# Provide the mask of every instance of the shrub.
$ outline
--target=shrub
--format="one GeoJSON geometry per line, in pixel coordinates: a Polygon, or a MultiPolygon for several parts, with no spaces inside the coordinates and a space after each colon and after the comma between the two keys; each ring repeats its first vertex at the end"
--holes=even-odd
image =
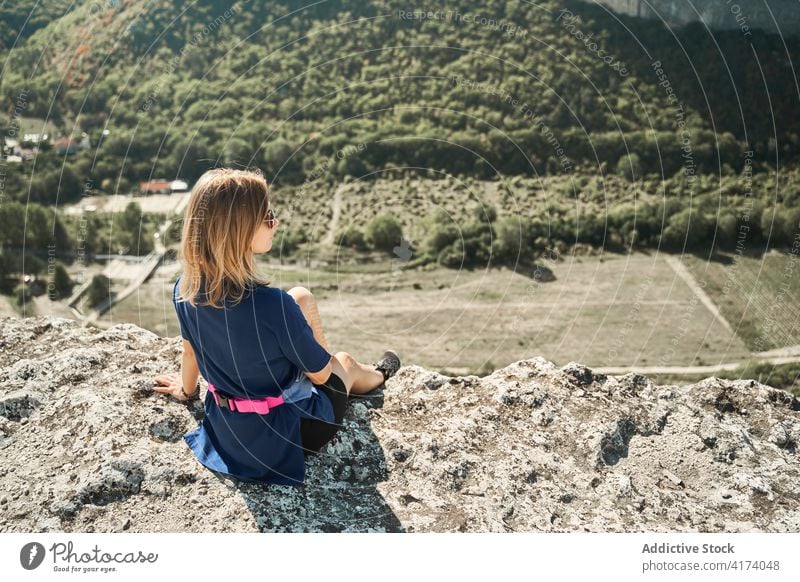
{"type": "Polygon", "coordinates": [[[670,217],[669,224],[663,231],[662,239],[665,249],[672,250],[678,250],[683,248],[692,249],[697,248],[700,244],[709,240],[713,229],[714,223],[701,213],[688,208],[670,217]]]}
{"type": "Polygon", "coordinates": [[[95,274],[87,290],[87,294],[89,305],[94,308],[98,306],[105,301],[109,299],[111,282],[109,278],[101,274],[95,274]]]}
{"type": "Polygon", "coordinates": [[[363,232],[353,225],[351,225],[338,233],[337,238],[338,246],[352,248],[359,251],[367,250],[367,246],[363,232]]]}
{"type": "Polygon", "coordinates": [[[642,172],[642,168],[639,156],[635,153],[628,154],[623,154],[619,159],[616,166],[616,173],[630,181],[635,181],[641,177],[642,172]]]}
{"type": "Polygon", "coordinates": [[[438,257],[442,250],[461,238],[461,233],[455,224],[451,223],[436,223],[428,229],[428,234],[424,241],[423,246],[424,251],[431,257],[438,257]]]}
{"type": "Polygon", "coordinates": [[[437,263],[447,268],[458,268],[464,265],[465,256],[460,242],[455,242],[441,250],[437,256],[437,263]]]}
{"type": "Polygon", "coordinates": [[[514,264],[518,259],[523,262],[528,258],[532,258],[533,246],[533,240],[531,236],[533,232],[530,219],[523,217],[508,217],[501,220],[497,226],[497,248],[496,250],[498,259],[508,264],[514,264]]]}
{"type": "Polygon", "coordinates": [[[70,294],[74,285],[63,264],[57,263],[50,278],[48,289],[50,299],[54,301],[68,297],[70,294]]]}
{"type": "Polygon", "coordinates": [[[307,238],[303,231],[287,230],[283,230],[277,239],[273,242],[273,247],[277,250],[280,255],[290,255],[296,251],[303,243],[307,241],[307,238]]]}
{"type": "Polygon", "coordinates": [[[26,304],[32,301],[32,292],[29,286],[24,283],[20,283],[14,290],[14,296],[18,305],[22,307],[26,304]]]}
{"type": "Polygon", "coordinates": [[[382,214],[373,219],[367,226],[365,234],[365,239],[368,246],[373,249],[391,253],[394,247],[400,244],[402,237],[402,228],[399,222],[392,216],[388,214],[382,214]]]}

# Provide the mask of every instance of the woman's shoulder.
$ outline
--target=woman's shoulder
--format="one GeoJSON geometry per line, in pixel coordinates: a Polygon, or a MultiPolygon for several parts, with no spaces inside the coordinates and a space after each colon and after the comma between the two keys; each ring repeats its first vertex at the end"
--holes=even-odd
{"type": "Polygon", "coordinates": [[[255,289],[254,298],[254,306],[259,312],[265,316],[264,321],[268,322],[281,321],[285,322],[287,317],[294,319],[304,318],[293,296],[286,291],[278,287],[264,286],[260,286],[255,289]]]}
{"type": "Polygon", "coordinates": [[[255,287],[254,290],[254,296],[258,298],[259,301],[264,303],[279,304],[285,301],[287,298],[292,298],[287,292],[280,288],[262,284],[255,287]]]}

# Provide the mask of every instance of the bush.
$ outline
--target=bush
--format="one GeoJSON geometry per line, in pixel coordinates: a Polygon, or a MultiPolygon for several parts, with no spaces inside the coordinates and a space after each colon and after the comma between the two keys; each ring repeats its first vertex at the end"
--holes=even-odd
{"type": "Polygon", "coordinates": [[[290,255],[296,251],[307,239],[306,235],[301,231],[287,230],[283,230],[277,239],[273,243],[273,247],[277,250],[280,255],[290,255]]]}
{"type": "Polygon", "coordinates": [[[493,204],[483,204],[485,205],[478,206],[473,209],[473,216],[476,221],[480,223],[494,223],[497,219],[497,211],[493,204]]]}
{"type": "Polygon", "coordinates": [[[14,296],[17,303],[20,307],[24,307],[26,304],[31,302],[33,297],[32,292],[29,285],[22,283],[17,286],[14,290],[14,296]]]}
{"type": "Polygon", "coordinates": [[[48,286],[48,293],[51,300],[58,300],[63,299],[69,296],[74,285],[63,264],[57,263],[50,278],[48,286]]]}
{"type": "Polygon", "coordinates": [[[461,233],[455,224],[451,223],[439,223],[437,222],[430,227],[428,236],[424,239],[423,247],[424,251],[431,257],[438,257],[442,250],[448,247],[461,238],[461,233]]]}
{"type": "Polygon", "coordinates": [[[6,292],[7,279],[10,271],[8,263],[6,258],[2,255],[0,255],[0,292],[6,292]]]}
{"type": "Polygon", "coordinates": [[[384,214],[375,218],[368,224],[365,234],[365,241],[370,248],[391,253],[394,247],[400,244],[402,237],[402,227],[398,221],[392,216],[388,214],[384,214]]]}
{"type": "Polygon", "coordinates": [[[364,233],[354,226],[352,225],[341,231],[337,236],[338,246],[352,248],[359,251],[367,250],[367,245],[365,240],[364,233]]]}
{"type": "Polygon", "coordinates": [[[750,365],[739,366],[736,370],[721,373],[720,377],[734,380],[747,378],[748,379],[752,378],[761,383],[790,392],[796,395],[800,395],[800,364],[796,363],[782,364],[773,364],[760,362],[750,365]]]}
{"type": "Polygon", "coordinates": [[[465,256],[460,242],[455,242],[441,250],[437,256],[437,263],[447,268],[458,268],[463,266],[465,256]]]}
{"type": "Polygon", "coordinates": [[[528,258],[532,258],[533,248],[533,240],[531,237],[533,230],[530,225],[530,219],[526,218],[508,217],[501,220],[497,226],[497,258],[507,264],[513,265],[518,259],[523,262],[528,258]]]}
{"type": "Polygon", "coordinates": [[[722,211],[717,220],[717,244],[723,248],[730,248],[735,246],[738,229],[738,221],[736,216],[730,211],[722,211]]]}
{"type": "Polygon", "coordinates": [[[98,306],[105,301],[109,299],[111,282],[109,278],[101,274],[95,274],[87,290],[88,301],[90,306],[94,308],[98,306]]]}
{"type": "Polygon", "coordinates": [[[670,217],[669,224],[664,230],[662,240],[665,250],[679,250],[683,248],[690,249],[695,249],[702,243],[709,241],[715,225],[713,221],[697,210],[692,211],[688,208],[670,217]]]}
{"type": "Polygon", "coordinates": [[[642,176],[642,168],[639,156],[635,153],[631,153],[629,154],[623,154],[619,159],[616,166],[616,174],[624,177],[629,181],[636,181],[642,176]]]}
{"type": "Polygon", "coordinates": [[[766,240],[769,235],[771,249],[775,248],[791,246],[794,237],[797,233],[798,225],[798,220],[800,220],[800,213],[797,208],[787,208],[784,206],[779,206],[775,208],[767,207],[762,211],[760,219],[760,225],[762,237],[766,240]]]}

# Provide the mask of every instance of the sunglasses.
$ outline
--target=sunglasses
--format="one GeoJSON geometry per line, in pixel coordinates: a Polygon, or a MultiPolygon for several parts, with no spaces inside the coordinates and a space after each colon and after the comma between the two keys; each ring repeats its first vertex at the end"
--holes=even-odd
{"type": "Polygon", "coordinates": [[[279,220],[271,208],[267,210],[267,215],[264,221],[268,227],[272,228],[276,225],[279,220]]]}

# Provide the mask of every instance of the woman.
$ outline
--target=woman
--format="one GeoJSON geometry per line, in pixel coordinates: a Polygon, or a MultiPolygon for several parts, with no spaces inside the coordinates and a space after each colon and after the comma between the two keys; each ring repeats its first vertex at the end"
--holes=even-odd
{"type": "Polygon", "coordinates": [[[330,353],[313,296],[303,286],[286,291],[273,287],[256,272],[255,254],[270,251],[279,221],[271,209],[267,183],[259,171],[216,169],[206,172],[194,186],[186,210],[181,249],[183,272],[174,286],[173,297],[184,345],[180,373],[157,376],[155,390],[185,401],[199,394],[199,374],[207,380],[204,422],[183,437],[201,463],[212,470],[244,480],[286,484],[303,484],[305,473],[305,455],[316,452],[333,437],[342,422],[349,394],[367,394],[395,374],[401,364],[396,353],[388,350],[375,366],[362,365],[346,352],[330,353]]]}

